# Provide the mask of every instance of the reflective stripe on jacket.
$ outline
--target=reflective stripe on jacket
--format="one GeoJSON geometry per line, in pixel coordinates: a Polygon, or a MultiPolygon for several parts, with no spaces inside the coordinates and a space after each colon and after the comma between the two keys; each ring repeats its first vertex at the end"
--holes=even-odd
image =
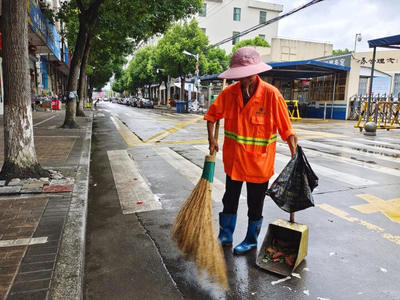
{"type": "Polygon", "coordinates": [[[276,150],[277,130],[283,140],[286,141],[288,137],[295,134],[290,121],[286,104],[280,92],[273,86],[263,81],[257,75],[258,85],[255,93],[244,107],[240,85],[240,81],[224,89],[210,107],[203,119],[214,122],[219,119],[225,119],[224,129],[225,135],[223,147],[223,159],[225,172],[234,180],[258,183],[266,182],[274,173],[274,163],[276,150]]]}

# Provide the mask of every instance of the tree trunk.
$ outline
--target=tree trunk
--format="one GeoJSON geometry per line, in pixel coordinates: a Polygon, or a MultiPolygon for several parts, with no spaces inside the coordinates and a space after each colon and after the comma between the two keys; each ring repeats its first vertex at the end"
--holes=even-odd
{"type": "MultiPolygon", "coordinates": [[[[71,61],[70,72],[68,77],[67,90],[67,95],[71,92],[77,92],[78,86],[78,76],[80,69],[87,39],[88,31],[88,26],[86,23],[84,14],[79,17],[80,21],[79,31],[78,35],[74,53],[71,61]]],[[[79,128],[79,126],[76,122],[76,110],[77,105],[76,98],[71,99],[67,97],[66,109],[66,113],[64,123],[62,127],[65,128],[79,128]]]]}
{"type": "Polygon", "coordinates": [[[34,144],[33,127],[30,92],[28,53],[28,24],[26,20],[27,4],[27,0],[4,0],[2,3],[2,22],[3,44],[4,99],[5,110],[4,115],[4,163],[0,174],[0,178],[8,181],[13,178],[23,178],[48,176],[48,171],[42,169],[37,160],[34,144]]]}
{"type": "Polygon", "coordinates": [[[88,32],[86,40],[86,43],[84,51],[80,68],[79,84],[78,91],[79,100],[79,104],[77,108],[77,116],[81,116],[85,117],[86,116],[84,112],[84,105],[86,102],[86,95],[87,93],[85,92],[86,86],[86,69],[91,47],[91,40],[92,36],[91,32],[88,32]]]}
{"type": "Polygon", "coordinates": [[[185,99],[185,77],[181,77],[181,83],[180,98],[179,100],[182,101],[186,100],[185,99]]]}

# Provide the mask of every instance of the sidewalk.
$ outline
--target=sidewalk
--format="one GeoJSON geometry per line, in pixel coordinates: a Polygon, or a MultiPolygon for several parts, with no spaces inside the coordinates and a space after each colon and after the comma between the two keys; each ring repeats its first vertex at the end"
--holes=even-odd
{"type": "MultiPolygon", "coordinates": [[[[37,157],[41,166],[51,171],[50,177],[39,180],[14,180],[11,186],[4,186],[4,182],[0,182],[0,299],[81,299],[84,264],[85,235],[91,138],[93,115],[87,110],[87,118],[76,118],[81,129],[60,129],[64,119],[64,111],[56,112],[34,112],[34,132],[37,157]]],[[[0,161],[3,165],[3,136],[4,132],[2,115],[0,117],[0,161]]]]}

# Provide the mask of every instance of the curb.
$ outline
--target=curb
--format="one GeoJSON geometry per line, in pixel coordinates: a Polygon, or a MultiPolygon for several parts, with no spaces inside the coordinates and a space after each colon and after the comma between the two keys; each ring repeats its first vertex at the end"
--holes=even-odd
{"type": "Polygon", "coordinates": [[[90,168],[91,143],[93,119],[93,113],[91,113],[89,128],[86,133],[83,141],[82,150],[72,195],[70,207],[65,224],[55,267],[49,295],[49,299],[83,299],[83,285],[85,261],[86,225],[87,219],[88,195],[90,168]]]}

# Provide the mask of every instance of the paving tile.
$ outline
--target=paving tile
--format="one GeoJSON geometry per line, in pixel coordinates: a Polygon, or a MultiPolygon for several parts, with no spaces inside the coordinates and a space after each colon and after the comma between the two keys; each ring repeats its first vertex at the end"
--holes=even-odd
{"type": "Polygon", "coordinates": [[[57,253],[57,247],[38,247],[34,248],[31,246],[30,246],[26,254],[29,255],[40,255],[53,254],[57,253]]]}
{"type": "Polygon", "coordinates": [[[24,282],[25,281],[42,280],[51,279],[53,270],[46,270],[44,271],[32,272],[28,272],[24,273],[20,272],[16,277],[14,281],[14,283],[24,282]]]}
{"type": "Polygon", "coordinates": [[[49,185],[51,186],[46,186],[43,188],[43,192],[46,193],[55,193],[68,192],[72,192],[73,188],[73,185],[49,185]]]}
{"type": "Polygon", "coordinates": [[[19,186],[4,186],[0,187],[0,194],[15,194],[19,193],[22,187],[23,186],[17,185],[19,186]]]}
{"type": "Polygon", "coordinates": [[[1,266],[0,267],[0,274],[7,275],[5,274],[9,274],[14,275],[18,268],[18,265],[13,265],[7,266],[3,265],[1,266]]]}
{"type": "Polygon", "coordinates": [[[50,284],[50,280],[38,280],[36,281],[30,281],[14,283],[11,289],[10,294],[11,295],[18,294],[22,294],[26,292],[32,291],[36,291],[40,290],[49,289],[50,284]]]}
{"type": "MultiPolygon", "coordinates": [[[[22,255],[18,257],[7,257],[4,259],[2,259],[0,268],[5,267],[10,267],[17,266],[20,262],[22,258],[22,255]]],[[[1,272],[0,272],[1,275],[3,273],[1,272]]]]}
{"type": "Polygon", "coordinates": [[[48,299],[48,291],[47,289],[43,289],[45,290],[27,292],[23,293],[9,295],[7,298],[7,300],[42,300],[48,299]]]}
{"type": "Polygon", "coordinates": [[[50,184],[51,186],[58,185],[69,185],[74,184],[74,180],[72,179],[54,179],[52,180],[51,180],[50,184]]]}
{"type": "Polygon", "coordinates": [[[20,192],[22,194],[35,194],[42,193],[43,188],[41,187],[36,187],[32,188],[22,188],[20,192]]]}
{"type": "Polygon", "coordinates": [[[56,258],[56,254],[54,252],[54,254],[36,255],[28,255],[23,258],[22,263],[25,264],[43,263],[46,262],[54,262],[56,258]]]}
{"type": "Polygon", "coordinates": [[[44,263],[26,264],[21,264],[19,269],[19,273],[33,272],[44,271],[52,270],[54,266],[54,262],[42,262],[44,263]]]}

